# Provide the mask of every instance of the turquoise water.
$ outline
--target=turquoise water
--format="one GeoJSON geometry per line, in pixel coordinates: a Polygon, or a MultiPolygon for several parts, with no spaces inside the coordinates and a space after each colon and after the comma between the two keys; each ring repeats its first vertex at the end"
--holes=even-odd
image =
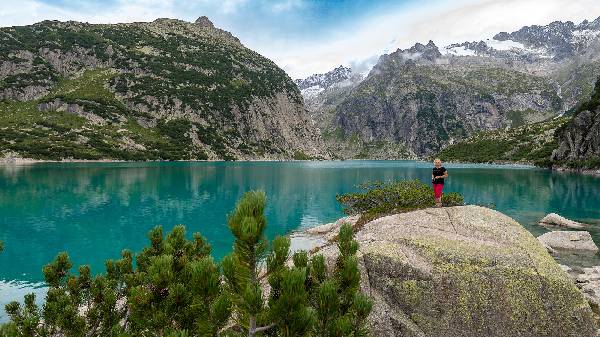
{"type": "MultiPolygon", "coordinates": [[[[356,185],[370,180],[419,179],[429,181],[431,172],[430,164],[410,161],[346,161],[342,162],[238,162],[196,163],[181,162],[169,163],[92,163],[42,164],[23,166],[0,166],[0,240],[5,241],[5,249],[0,255],[0,306],[31,291],[42,292],[42,266],[53,259],[58,252],[67,251],[76,265],[86,263],[96,272],[103,271],[104,260],[118,257],[123,247],[139,251],[146,243],[146,233],[155,225],[162,225],[169,231],[175,224],[186,224],[189,232],[200,231],[213,245],[213,254],[218,258],[227,253],[231,246],[232,238],[225,224],[225,218],[241,195],[251,189],[264,189],[268,196],[268,237],[289,233],[294,230],[332,221],[343,215],[335,199],[336,194],[356,190],[356,185]]],[[[556,212],[573,219],[594,224],[590,231],[600,244],[600,178],[586,175],[563,173],[524,167],[448,164],[450,175],[445,190],[463,193],[467,203],[490,206],[515,218],[536,235],[544,232],[535,223],[548,212],[556,212]]]]}

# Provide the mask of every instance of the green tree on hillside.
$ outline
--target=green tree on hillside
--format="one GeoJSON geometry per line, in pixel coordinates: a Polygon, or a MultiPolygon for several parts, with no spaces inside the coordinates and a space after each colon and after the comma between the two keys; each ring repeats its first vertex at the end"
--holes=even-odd
{"type": "Polygon", "coordinates": [[[577,113],[588,110],[593,111],[600,107],[600,79],[599,77],[595,84],[594,92],[592,94],[591,99],[581,104],[581,106],[577,109],[577,113]]]}
{"type": "Polygon", "coordinates": [[[300,251],[290,256],[290,240],[286,237],[277,237],[269,244],[264,234],[267,223],[264,214],[266,199],[264,192],[248,192],[242,198],[227,220],[235,239],[232,252],[219,264],[210,256],[211,247],[200,234],[194,234],[191,240],[187,239],[184,226],[177,226],[165,236],[160,226],[153,229],[148,234],[150,244],[136,255],[127,250],[123,251],[120,259],[106,261],[106,273],[93,276],[89,266],[80,266],[76,275],[71,272],[72,264],[66,253],[60,253],[55,260],[44,267],[43,271],[48,290],[45,303],[40,309],[33,294],[25,295],[24,305],[14,301],[5,307],[11,322],[0,327],[0,336],[117,336],[121,337],[156,336],[182,337],[201,336],[362,336],[366,334],[365,323],[371,309],[371,301],[359,292],[360,274],[356,257],[358,247],[349,224],[341,227],[338,244],[340,255],[329,271],[322,255],[309,256],[308,252],[300,251]]]}

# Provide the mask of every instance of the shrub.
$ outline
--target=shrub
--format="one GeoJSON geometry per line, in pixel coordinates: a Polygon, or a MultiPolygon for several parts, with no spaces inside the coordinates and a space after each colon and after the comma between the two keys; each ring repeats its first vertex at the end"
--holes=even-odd
{"type": "Polygon", "coordinates": [[[77,275],[71,273],[72,265],[67,253],[60,253],[55,260],[42,269],[49,289],[42,309],[37,306],[34,294],[25,295],[24,305],[14,301],[5,307],[11,322],[0,326],[0,336],[178,336],[253,336],[259,335],[282,336],[365,336],[365,320],[371,311],[371,301],[359,292],[360,274],[356,259],[357,245],[350,225],[341,227],[339,243],[340,255],[331,274],[327,270],[324,257],[320,255],[309,257],[305,251],[295,252],[290,265],[290,240],[286,237],[276,237],[270,245],[264,236],[266,198],[263,192],[247,192],[228,217],[228,225],[235,238],[232,252],[219,265],[210,255],[210,246],[200,234],[194,234],[192,240],[186,239],[184,226],[177,226],[165,237],[160,227],[153,228],[148,236],[151,243],[136,255],[125,249],[120,260],[106,262],[106,273],[92,276],[89,266],[79,266],[77,275]],[[266,281],[270,287],[268,297],[262,292],[266,281]]]}
{"type": "MultiPolygon", "coordinates": [[[[371,220],[384,215],[393,213],[404,212],[427,208],[435,206],[435,202],[433,189],[429,185],[425,184],[418,180],[405,180],[394,182],[370,182],[359,186],[365,192],[359,193],[350,193],[336,196],[337,200],[343,205],[345,214],[362,214],[361,220],[357,223],[365,223],[366,220],[371,220]]],[[[464,199],[460,194],[451,192],[443,195],[442,202],[444,206],[456,206],[464,204],[464,199]]]]}
{"type": "Polygon", "coordinates": [[[293,155],[293,159],[296,160],[311,160],[311,157],[306,154],[302,151],[295,151],[293,155]]]}
{"type": "Polygon", "coordinates": [[[600,107],[600,78],[596,81],[595,85],[594,90],[590,99],[579,106],[576,111],[576,114],[580,113],[580,112],[588,110],[589,111],[593,111],[600,107]]]}
{"type": "Polygon", "coordinates": [[[593,170],[596,169],[600,169],[600,157],[595,156],[583,159],[570,159],[566,161],[557,164],[565,165],[568,168],[578,170],[584,170],[589,169],[593,170]]]}

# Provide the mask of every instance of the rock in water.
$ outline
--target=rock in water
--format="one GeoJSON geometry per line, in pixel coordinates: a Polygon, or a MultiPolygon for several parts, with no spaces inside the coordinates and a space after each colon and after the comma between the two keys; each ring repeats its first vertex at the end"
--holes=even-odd
{"type": "Polygon", "coordinates": [[[550,213],[540,220],[539,223],[541,225],[546,225],[563,227],[575,229],[581,229],[586,227],[586,225],[563,217],[555,213],[550,213]]]}
{"type": "MultiPolygon", "coordinates": [[[[361,290],[373,299],[374,305],[370,320],[371,334],[376,336],[479,337],[521,336],[588,337],[597,335],[590,307],[568,276],[535,238],[514,220],[496,211],[475,205],[449,208],[423,210],[384,217],[368,223],[357,232],[356,237],[361,247],[357,255],[362,273],[361,290]]],[[[339,253],[334,243],[320,249],[330,264],[339,253]]]]}
{"type": "Polygon", "coordinates": [[[541,243],[554,249],[574,250],[578,250],[595,252],[599,250],[599,249],[594,242],[589,232],[585,231],[554,231],[541,235],[538,239],[541,243]]]}

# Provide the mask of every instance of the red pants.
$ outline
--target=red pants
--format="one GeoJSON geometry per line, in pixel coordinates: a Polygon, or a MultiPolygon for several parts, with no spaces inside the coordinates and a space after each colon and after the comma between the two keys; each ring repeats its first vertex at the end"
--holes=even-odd
{"type": "Polygon", "coordinates": [[[445,184],[438,184],[434,183],[433,186],[435,198],[438,199],[442,197],[442,193],[444,185],[445,184]]]}

